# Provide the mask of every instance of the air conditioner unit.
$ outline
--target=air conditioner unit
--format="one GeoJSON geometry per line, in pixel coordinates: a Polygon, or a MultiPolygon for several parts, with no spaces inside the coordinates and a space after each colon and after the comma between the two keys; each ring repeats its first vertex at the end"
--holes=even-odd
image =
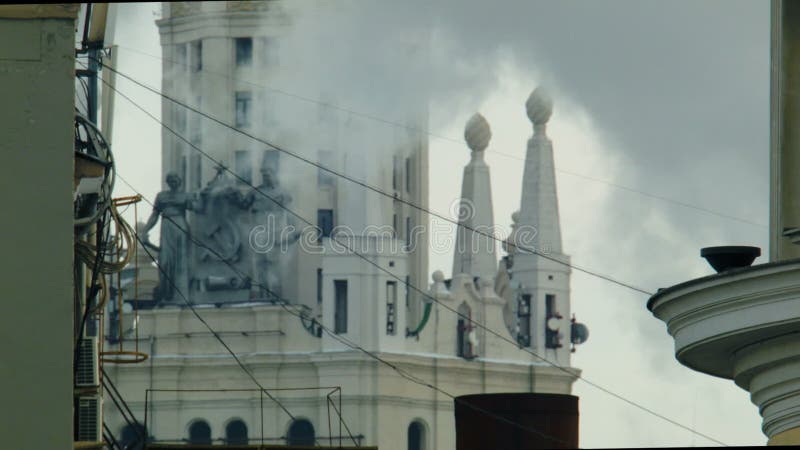
{"type": "Polygon", "coordinates": [[[76,441],[93,442],[98,442],[102,441],[102,399],[98,394],[91,396],[80,396],[77,400],[77,412],[76,441]]]}
{"type": "Polygon", "coordinates": [[[77,366],[75,372],[75,383],[76,387],[94,387],[100,385],[99,377],[98,344],[97,337],[85,337],[80,340],[80,347],[78,351],[77,366]]]}

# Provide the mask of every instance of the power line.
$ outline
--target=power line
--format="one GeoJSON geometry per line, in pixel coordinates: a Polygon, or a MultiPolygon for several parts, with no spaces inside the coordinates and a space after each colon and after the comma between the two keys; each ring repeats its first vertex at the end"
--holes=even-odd
{"type": "MultiPolygon", "coordinates": [[[[439,387],[402,369],[395,364],[366,349],[332,330],[320,322],[317,322],[318,326],[328,334],[331,338],[352,349],[361,352],[392,369],[402,377],[419,385],[436,391],[479,412],[550,440],[565,444],[569,443],[527,426],[512,421],[461,399],[439,387]]],[[[193,243],[209,251],[238,275],[242,281],[250,280],[251,284],[260,287],[270,295],[272,301],[280,306],[289,313],[302,320],[309,318],[304,313],[291,308],[293,304],[268,288],[264,284],[254,281],[214,249],[198,240],[193,236],[189,230],[183,228],[171,217],[162,216],[162,220],[166,219],[185,234],[193,243]]],[[[128,187],[139,195],[149,204],[154,207],[153,203],[141,194],[121,176],[117,175],[128,187]]],[[[358,445],[349,429],[345,422],[345,427],[354,444],[358,445]]],[[[136,238],[144,248],[144,243],[134,231],[136,238]]],[[[146,250],[149,257],[158,265],[150,252],[146,250]]],[[[337,410],[340,420],[344,420],[342,414],[337,410]]],[[[177,287],[169,281],[173,288],[180,293],[177,287]]]]}
{"type": "MultiPolygon", "coordinates": [[[[202,68],[201,73],[219,76],[224,78],[260,88],[292,98],[374,121],[444,141],[463,146],[463,141],[443,135],[431,132],[426,129],[396,122],[376,115],[362,112],[284,90],[232,76],[226,73],[218,72],[202,68]]],[[[750,225],[761,227],[766,227],[767,225],[672,198],[652,193],[599,178],[559,168],[554,169],[559,172],[571,176],[606,185],[610,187],[622,190],[712,215],[750,225]]],[[[189,64],[158,56],[130,47],[118,45],[117,47],[156,59],[189,68],[189,64]]],[[[506,158],[524,162],[525,159],[513,154],[487,148],[487,153],[495,154],[506,158]]]]}
{"type": "MultiPolygon", "coordinates": [[[[386,269],[332,236],[331,239],[357,256],[411,289],[478,327],[533,356],[551,366],[581,380],[598,389],[641,410],[670,423],[721,445],[727,445],[722,442],[671,419],[587,379],[582,376],[539,355],[526,347],[519,347],[517,343],[454,309],[413,285],[403,278],[386,269]]],[[[240,181],[311,227],[316,226],[306,218],[287,207],[216,160],[183,136],[162,122],[127,96],[112,87],[116,92],[177,137],[211,161],[231,174],[240,181]]],[[[555,260],[560,263],[573,267],[567,263],[555,260]]],[[[635,290],[640,289],[625,285],[625,286],[635,290]]],[[[550,259],[546,256],[540,254],[540,256],[550,259]]]]}
{"type": "MultiPolygon", "coordinates": [[[[169,283],[172,288],[181,298],[194,315],[209,331],[227,351],[241,368],[256,385],[272,400],[294,421],[296,417],[275,397],[260,383],[254,375],[244,364],[232,349],[203,317],[199,314],[191,303],[177,286],[170,276],[161,266],[141,239],[136,231],[132,232],[148,256],[156,266],[164,279],[169,283]]],[[[125,184],[129,185],[125,180],[125,184]]],[[[162,216],[162,220],[166,216],[162,216]]]]}
{"type": "MultiPolygon", "coordinates": [[[[523,246],[517,243],[510,243],[506,240],[498,238],[491,233],[466,225],[429,209],[418,205],[397,195],[391,194],[360,180],[354,178],[316,162],[228,124],[210,115],[144,84],[109,66],[105,66],[109,69],[132,82],[170,101],[206,118],[220,125],[304,162],[322,170],[398,202],[446,221],[503,244],[512,245],[519,250],[530,253],[559,264],[646,295],[652,297],[653,293],[641,288],[595,271],[578,266],[540,252],[533,248],[523,246]]],[[[193,147],[209,159],[219,165],[220,163],[197,147],[193,147]]],[[[247,181],[226,168],[226,170],[233,174],[242,181],[247,181]]],[[[131,101],[128,97],[124,96],[119,90],[112,88],[122,96],[131,101]]],[[[147,112],[155,121],[161,122],[147,112]]],[[[297,214],[291,213],[299,218],[297,214]]],[[[191,144],[187,139],[187,143],[191,144]]]]}

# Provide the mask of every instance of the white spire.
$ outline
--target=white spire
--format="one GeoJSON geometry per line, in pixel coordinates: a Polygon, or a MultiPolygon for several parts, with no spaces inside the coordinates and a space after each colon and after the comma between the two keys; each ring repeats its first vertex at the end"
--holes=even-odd
{"type": "MultiPolygon", "coordinates": [[[[464,135],[467,143],[472,152],[470,163],[464,168],[461,196],[458,213],[459,223],[484,233],[493,234],[494,229],[490,174],[489,168],[484,159],[484,151],[487,147],[491,138],[491,129],[485,118],[477,112],[469,120],[466,125],[464,135]]],[[[453,275],[467,274],[489,280],[494,279],[497,269],[496,245],[492,239],[460,226],[457,231],[453,268],[453,275]]]]}
{"type": "Polygon", "coordinates": [[[530,346],[561,365],[569,365],[570,313],[570,267],[557,263],[553,259],[569,264],[569,256],[563,255],[552,143],[546,134],[546,125],[552,113],[553,101],[542,88],[536,88],[526,102],[526,112],[533,125],[534,135],[528,140],[524,171],[520,211],[516,219],[512,237],[515,245],[505,246],[512,251],[512,278],[519,286],[520,301],[528,302],[530,346]],[[524,249],[531,249],[550,258],[545,258],[524,249]]]}
{"type": "Polygon", "coordinates": [[[531,94],[526,103],[527,114],[533,125],[534,135],[528,140],[523,179],[523,185],[518,227],[523,227],[535,232],[533,239],[525,242],[526,246],[534,246],[537,251],[550,252],[558,254],[562,252],[561,232],[559,218],[552,143],[546,134],[546,125],[552,113],[553,101],[542,88],[537,88],[531,94]]]}

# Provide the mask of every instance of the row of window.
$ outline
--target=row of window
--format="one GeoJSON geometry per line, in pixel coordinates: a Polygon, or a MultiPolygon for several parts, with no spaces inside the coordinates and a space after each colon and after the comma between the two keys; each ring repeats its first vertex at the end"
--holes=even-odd
{"type": "MultiPolygon", "coordinates": [[[[517,336],[517,342],[524,347],[531,347],[531,304],[532,298],[530,294],[523,294],[518,298],[517,313],[517,325],[518,329],[517,336]]],[[[545,294],[545,322],[553,317],[561,318],[556,307],[556,296],[553,294],[545,294]]],[[[545,344],[546,348],[559,348],[562,346],[560,342],[559,333],[557,330],[552,330],[545,325],[545,344]]]]}
{"type": "MultiPolygon", "coordinates": [[[[314,446],[317,440],[313,424],[308,419],[297,419],[292,422],[287,431],[285,439],[287,445],[304,446],[314,446]]],[[[229,445],[246,445],[250,443],[251,438],[248,433],[248,426],[240,419],[235,419],[228,422],[225,426],[225,438],[218,439],[229,445]]],[[[184,439],[187,443],[195,445],[211,445],[213,441],[211,428],[207,421],[199,419],[190,423],[188,430],[188,436],[184,439]]],[[[143,435],[148,441],[147,432],[143,427],[136,428],[132,425],[126,425],[121,432],[119,442],[124,449],[135,450],[144,448],[143,435]]],[[[415,420],[409,426],[407,432],[407,450],[426,450],[426,428],[422,422],[415,420]]],[[[261,438],[252,438],[253,441],[261,438]]]]}
{"type": "MultiPolygon", "coordinates": [[[[310,421],[303,419],[295,419],[289,427],[285,439],[287,445],[314,445],[316,441],[314,428],[310,421]]],[[[233,419],[226,424],[224,437],[216,439],[230,445],[246,445],[257,438],[251,438],[248,433],[248,427],[242,419],[233,419]]],[[[202,419],[198,419],[190,422],[184,442],[195,445],[211,445],[215,439],[212,438],[212,431],[208,422],[202,419]]],[[[141,449],[145,445],[140,437],[144,436],[149,440],[146,430],[142,427],[137,428],[132,425],[126,425],[120,435],[120,444],[127,449],[141,449]]]]}
{"type": "MultiPolygon", "coordinates": [[[[347,333],[348,325],[348,280],[333,280],[334,286],[334,333],[340,334],[347,333]]],[[[395,281],[386,281],[386,335],[396,335],[398,324],[398,283],[395,281]]],[[[317,269],[317,302],[322,304],[322,288],[323,278],[322,269],[317,269]]],[[[409,297],[409,290],[406,288],[406,307],[408,307],[409,297]]],[[[408,276],[406,280],[408,283],[408,276]]]]}
{"type": "MultiPolygon", "coordinates": [[[[199,72],[203,70],[203,40],[196,40],[175,45],[175,58],[174,63],[180,68],[187,68],[192,72],[199,72]]],[[[254,37],[240,37],[232,39],[232,48],[235,67],[249,67],[253,65],[254,55],[254,37]]],[[[277,39],[273,37],[260,37],[255,39],[257,43],[256,47],[259,53],[258,61],[261,67],[277,66],[279,59],[279,44],[277,39]]]]}

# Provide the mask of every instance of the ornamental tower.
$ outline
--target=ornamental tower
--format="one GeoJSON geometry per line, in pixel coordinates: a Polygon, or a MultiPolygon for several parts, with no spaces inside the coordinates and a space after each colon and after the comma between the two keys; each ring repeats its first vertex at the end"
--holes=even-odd
{"type": "Polygon", "coordinates": [[[562,247],[552,143],[546,133],[546,125],[552,113],[553,101],[542,88],[537,88],[531,94],[526,103],[527,114],[533,125],[534,135],[528,140],[523,179],[520,211],[515,222],[511,241],[515,244],[510,250],[512,284],[516,289],[516,321],[519,328],[519,342],[560,365],[569,366],[570,316],[570,257],[562,253],[562,247]]]}
{"type": "Polygon", "coordinates": [[[496,242],[486,235],[494,236],[494,228],[491,183],[489,167],[484,160],[484,152],[491,138],[491,129],[485,118],[477,112],[468,121],[465,128],[464,135],[471,152],[471,160],[464,169],[460,204],[458,213],[460,226],[457,231],[452,275],[465,274],[487,280],[493,280],[497,272],[496,242]]]}

